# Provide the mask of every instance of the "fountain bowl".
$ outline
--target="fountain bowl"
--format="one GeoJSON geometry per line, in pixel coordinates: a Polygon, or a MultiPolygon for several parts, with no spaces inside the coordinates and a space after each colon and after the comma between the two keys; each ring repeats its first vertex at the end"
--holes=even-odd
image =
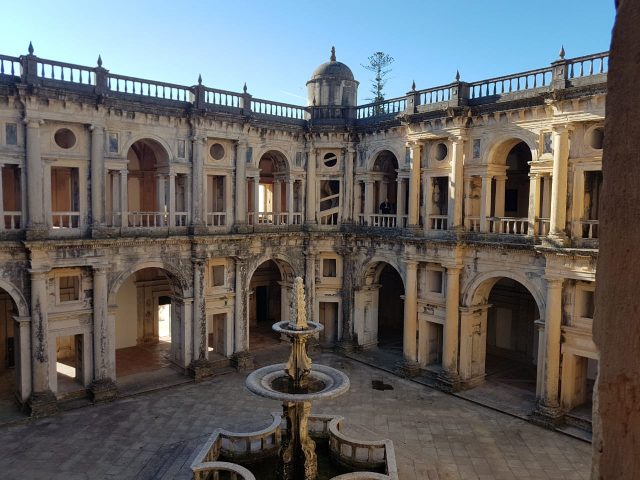
{"type": "Polygon", "coordinates": [[[275,332],[282,333],[286,335],[291,337],[308,336],[318,333],[324,330],[324,326],[322,324],[314,322],[307,322],[308,327],[305,329],[298,329],[295,324],[293,324],[289,321],[281,321],[273,324],[272,328],[275,332]]]}
{"type": "Polygon", "coordinates": [[[246,386],[253,393],[262,397],[285,402],[309,402],[317,400],[331,399],[340,396],[349,390],[350,382],[346,374],[334,368],[323,365],[313,365],[308,375],[309,380],[311,384],[322,385],[318,390],[306,393],[291,393],[277,390],[273,384],[278,380],[287,376],[285,369],[285,364],[274,364],[257,369],[246,378],[246,386]]]}

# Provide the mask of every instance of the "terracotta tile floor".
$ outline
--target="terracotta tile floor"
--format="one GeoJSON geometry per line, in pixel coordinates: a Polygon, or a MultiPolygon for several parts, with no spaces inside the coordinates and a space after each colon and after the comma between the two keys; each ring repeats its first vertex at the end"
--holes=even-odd
{"type": "Polygon", "coordinates": [[[171,343],[166,341],[160,341],[159,343],[151,345],[129,347],[116,350],[116,376],[119,378],[143,372],[150,372],[170,366],[170,353],[171,343]]]}

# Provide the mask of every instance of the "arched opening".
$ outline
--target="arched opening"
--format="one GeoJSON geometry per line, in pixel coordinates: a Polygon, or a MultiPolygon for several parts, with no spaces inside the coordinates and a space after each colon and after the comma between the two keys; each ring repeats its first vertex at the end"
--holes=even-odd
{"type": "Polygon", "coordinates": [[[133,143],[128,152],[127,197],[128,226],[137,227],[153,227],[186,226],[188,207],[188,175],[171,173],[169,166],[169,157],[165,149],[156,140],[144,139],[133,143]]]}
{"type": "Polygon", "coordinates": [[[290,279],[284,278],[279,264],[272,260],[268,260],[260,265],[252,275],[249,286],[250,293],[249,304],[249,342],[251,351],[274,345],[279,343],[279,337],[272,329],[272,325],[278,321],[288,319],[289,299],[288,294],[290,279]]]}
{"type": "Polygon", "coordinates": [[[118,289],[116,297],[117,310],[115,312],[115,358],[116,376],[119,384],[134,382],[159,370],[167,369],[174,371],[170,367],[175,364],[181,365],[184,354],[181,347],[182,328],[181,321],[184,316],[184,305],[181,301],[181,292],[175,281],[166,271],[160,268],[151,267],[141,269],[130,275],[118,289]]]}
{"type": "Polygon", "coordinates": [[[536,301],[528,289],[518,282],[508,278],[501,278],[492,286],[488,299],[489,309],[487,310],[485,374],[488,381],[505,385],[535,395],[537,382],[538,346],[538,332],[535,323],[541,316],[536,301]]]}
{"type": "Polygon", "coordinates": [[[13,405],[15,402],[15,393],[17,390],[17,379],[19,375],[18,363],[19,359],[18,351],[19,347],[19,332],[14,317],[18,314],[17,307],[11,296],[4,290],[0,289],[0,402],[13,405]]]}
{"type": "Polygon", "coordinates": [[[529,180],[530,164],[532,159],[530,147],[524,141],[520,141],[509,148],[513,141],[504,146],[509,149],[504,159],[505,171],[505,176],[496,176],[493,181],[492,216],[489,227],[491,232],[496,233],[523,234],[528,233],[528,218],[530,178],[529,180]]]}
{"type": "Polygon", "coordinates": [[[387,227],[402,226],[396,224],[396,215],[403,216],[407,214],[408,194],[404,179],[398,179],[398,173],[399,164],[395,155],[390,150],[382,150],[376,157],[370,175],[373,181],[371,193],[365,192],[365,212],[370,214],[369,225],[387,227]]]}
{"type": "Polygon", "coordinates": [[[404,288],[402,279],[397,271],[390,264],[384,264],[380,271],[378,282],[380,286],[378,293],[378,344],[380,348],[396,352],[402,356],[403,343],[404,311],[404,288]]]}
{"type": "Polygon", "coordinates": [[[288,165],[286,158],[282,153],[275,151],[267,151],[260,159],[258,165],[260,176],[252,180],[253,188],[248,188],[248,203],[251,207],[251,221],[255,224],[265,224],[274,225],[294,223],[301,223],[301,206],[300,181],[290,181],[288,165]],[[294,215],[297,211],[299,215],[294,215]]]}

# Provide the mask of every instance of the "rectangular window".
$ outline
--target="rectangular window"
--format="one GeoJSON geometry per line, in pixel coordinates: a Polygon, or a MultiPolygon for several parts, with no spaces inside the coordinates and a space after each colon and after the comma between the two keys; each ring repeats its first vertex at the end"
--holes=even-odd
{"type": "Polygon", "coordinates": [[[177,153],[178,158],[185,158],[186,152],[185,144],[185,140],[178,140],[178,155],[177,153]]]}
{"type": "Polygon", "coordinates": [[[5,141],[6,145],[17,145],[17,124],[13,123],[6,123],[5,126],[5,141]]]}
{"type": "Polygon", "coordinates": [[[212,286],[224,286],[225,282],[225,265],[214,265],[211,270],[212,274],[212,286]]]}
{"type": "Polygon", "coordinates": [[[549,154],[553,153],[552,140],[552,136],[551,132],[547,132],[543,133],[543,154],[549,154]]]}
{"type": "Polygon", "coordinates": [[[441,294],[443,290],[443,272],[439,270],[428,270],[427,276],[428,286],[428,291],[432,293],[436,293],[441,294]]]}
{"type": "Polygon", "coordinates": [[[337,264],[336,259],[323,259],[323,277],[336,277],[337,275],[337,264]]]}
{"type": "Polygon", "coordinates": [[[586,318],[593,319],[594,313],[594,291],[588,290],[578,290],[578,300],[577,304],[578,310],[578,316],[582,318],[586,318]]]}
{"type": "Polygon", "coordinates": [[[58,278],[59,284],[59,302],[68,302],[75,301],[79,300],[80,282],[80,276],[64,276],[58,278]]]}
{"type": "Polygon", "coordinates": [[[475,159],[480,158],[481,139],[474,139],[473,142],[473,158],[475,159]]]}

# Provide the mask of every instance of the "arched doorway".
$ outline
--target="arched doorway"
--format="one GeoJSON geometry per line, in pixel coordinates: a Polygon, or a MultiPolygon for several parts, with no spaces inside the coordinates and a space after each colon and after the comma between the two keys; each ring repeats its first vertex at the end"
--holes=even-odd
{"type": "Polygon", "coordinates": [[[364,271],[361,288],[357,289],[355,293],[354,329],[358,344],[364,348],[377,346],[382,349],[402,356],[403,342],[404,312],[404,282],[395,267],[383,261],[370,264],[364,271]]]}
{"type": "Polygon", "coordinates": [[[523,285],[516,281],[508,278],[502,278],[495,283],[491,289],[488,300],[490,306],[487,313],[485,374],[488,381],[497,382],[535,394],[536,390],[538,353],[538,333],[535,323],[540,317],[540,313],[534,297],[523,285]]]}
{"type": "Polygon", "coordinates": [[[272,325],[276,322],[289,319],[289,294],[293,277],[291,267],[280,261],[268,260],[259,265],[253,273],[249,285],[249,338],[250,350],[265,348],[279,343],[279,337],[272,329],[272,325]]]}
{"type": "Polygon", "coordinates": [[[18,352],[19,345],[18,336],[19,332],[13,317],[18,314],[16,305],[11,296],[4,290],[0,288],[0,402],[10,404],[15,403],[15,394],[17,390],[17,380],[19,375],[18,366],[19,357],[18,352]]]}
{"type": "Polygon", "coordinates": [[[370,218],[369,224],[373,226],[392,227],[398,226],[396,220],[397,217],[404,218],[403,216],[407,214],[408,189],[404,188],[404,180],[398,178],[397,172],[399,167],[398,161],[395,155],[389,150],[383,150],[377,155],[372,168],[371,176],[374,181],[371,194],[372,198],[365,199],[369,202],[368,209],[372,215],[370,218]]]}
{"type": "Polygon", "coordinates": [[[115,313],[115,367],[118,384],[134,382],[157,371],[177,365],[181,369],[184,365],[184,352],[182,346],[182,323],[184,305],[180,300],[183,294],[175,279],[165,269],[150,267],[138,270],[127,277],[117,290],[116,297],[117,309],[115,313]]]}

